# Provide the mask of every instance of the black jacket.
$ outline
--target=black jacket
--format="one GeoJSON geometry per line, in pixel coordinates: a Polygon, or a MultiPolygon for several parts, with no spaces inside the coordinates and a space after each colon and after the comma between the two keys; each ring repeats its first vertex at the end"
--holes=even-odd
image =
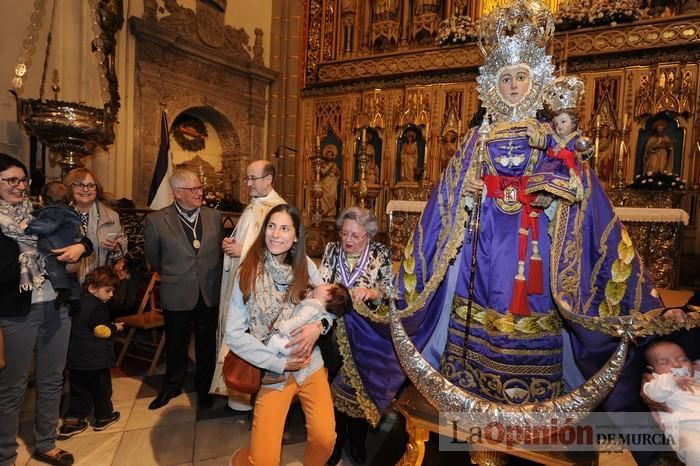
{"type": "Polygon", "coordinates": [[[94,370],[110,368],[115,364],[113,336],[116,332],[116,328],[111,320],[108,306],[89,292],[85,292],[81,302],[80,310],[73,318],[67,363],[67,368],[79,370],[94,370]],[[95,327],[104,326],[103,330],[109,329],[110,336],[102,338],[95,335],[95,327]]]}
{"type": "MultiPolygon", "coordinates": [[[[17,242],[0,232],[0,317],[21,316],[29,313],[31,302],[31,291],[24,292],[20,292],[19,247],[17,242]]],[[[83,237],[79,242],[85,246],[86,251],[82,257],[89,256],[93,251],[92,243],[87,237],[83,237]]]]}
{"type": "Polygon", "coordinates": [[[31,302],[32,291],[20,292],[19,246],[17,242],[0,232],[0,317],[20,316],[28,314],[31,302]]]}

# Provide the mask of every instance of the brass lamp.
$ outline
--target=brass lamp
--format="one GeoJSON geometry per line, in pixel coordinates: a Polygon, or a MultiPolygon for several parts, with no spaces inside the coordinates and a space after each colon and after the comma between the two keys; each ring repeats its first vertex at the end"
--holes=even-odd
{"type": "Polygon", "coordinates": [[[52,1],[52,15],[47,40],[39,99],[27,99],[19,97],[23,90],[24,80],[31,63],[31,59],[46,8],[46,0],[34,0],[34,10],[24,43],[24,51],[18,62],[12,82],[13,89],[11,93],[15,96],[17,103],[17,120],[29,134],[48,146],[50,150],[61,155],[59,163],[65,172],[82,165],[80,158],[92,154],[99,145],[105,147],[113,143],[115,138],[114,129],[119,107],[118,85],[114,61],[116,45],[116,35],[123,25],[123,11],[122,0],[89,0],[95,37],[92,43],[92,49],[98,60],[104,108],[96,108],[80,103],[60,101],[57,96],[59,88],[55,77],[53,89],[55,93],[54,99],[44,99],[44,88],[51,45],[51,33],[56,0],[52,1]]]}

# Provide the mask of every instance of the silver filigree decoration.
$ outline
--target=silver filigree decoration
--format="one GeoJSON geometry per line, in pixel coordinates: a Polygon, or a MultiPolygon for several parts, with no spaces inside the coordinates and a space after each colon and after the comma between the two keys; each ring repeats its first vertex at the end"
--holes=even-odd
{"type": "MultiPolygon", "coordinates": [[[[592,377],[574,391],[548,401],[511,405],[489,401],[468,392],[453,384],[427,362],[413,344],[401,323],[394,299],[390,299],[390,325],[392,338],[399,361],[407,376],[419,391],[442,416],[466,429],[472,426],[482,424],[484,419],[506,423],[512,426],[527,426],[540,425],[545,416],[549,423],[553,419],[559,420],[561,426],[575,424],[592,411],[609,393],[617,382],[625,362],[632,337],[632,318],[620,318],[618,322],[618,334],[620,342],[613,354],[604,366],[592,377]]],[[[508,440],[513,443],[521,443],[532,439],[518,438],[508,440]]],[[[393,296],[393,288],[389,295],[393,296]]]]}
{"type": "Polygon", "coordinates": [[[527,118],[535,117],[537,111],[543,108],[542,94],[545,86],[553,80],[554,67],[551,56],[546,54],[546,47],[554,31],[552,15],[540,1],[515,0],[501,7],[495,9],[484,18],[480,25],[479,36],[479,46],[485,58],[484,63],[479,69],[477,90],[483,105],[495,121],[520,121],[527,118]],[[501,69],[525,64],[529,69],[531,81],[530,90],[518,104],[512,105],[504,100],[498,89],[498,80],[501,69]]]}
{"type": "Polygon", "coordinates": [[[544,91],[544,102],[550,110],[556,112],[569,109],[577,109],[579,103],[585,92],[585,87],[583,82],[580,78],[573,76],[562,76],[555,79],[554,82],[547,86],[544,91]]]}

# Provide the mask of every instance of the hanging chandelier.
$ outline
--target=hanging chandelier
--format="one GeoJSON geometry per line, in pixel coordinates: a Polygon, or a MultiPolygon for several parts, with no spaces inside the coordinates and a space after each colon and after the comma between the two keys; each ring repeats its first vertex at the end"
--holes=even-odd
{"type": "Polygon", "coordinates": [[[123,9],[122,0],[89,0],[94,37],[91,46],[98,63],[103,108],[92,107],[84,104],[58,100],[59,85],[56,72],[52,87],[54,99],[45,99],[46,74],[51,50],[52,34],[55,10],[55,0],[51,1],[51,16],[38,99],[21,98],[46,10],[47,0],[34,0],[34,8],[23,44],[23,52],[19,59],[11,82],[17,103],[17,119],[30,136],[34,136],[51,150],[61,156],[59,163],[65,171],[82,166],[81,157],[91,155],[98,146],[107,147],[115,141],[114,126],[120,106],[115,62],[116,36],[123,25],[123,9]]]}

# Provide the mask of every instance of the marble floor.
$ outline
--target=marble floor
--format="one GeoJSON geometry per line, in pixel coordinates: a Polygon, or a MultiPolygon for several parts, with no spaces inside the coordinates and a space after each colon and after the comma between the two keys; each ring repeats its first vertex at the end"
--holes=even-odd
{"type": "MultiPolygon", "coordinates": [[[[186,384],[186,392],[172,400],[166,407],[154,411],[148,410],[148,405],[157,392],[162,375],[149,376],[129,375],[116,368],[113,372],[113,404],[121,414],[120,422],[101,432],[95,432],[90,429],[67,440],[59,442],[57,446],[74,453],[77,465],[88,466],[186,466],[228,466],[231,452],[248,443],[250,422],[248,414],[228,410],[224,398],[217,398],[212,409],[198,409],[191,381],[186,384]]],[[[402,420],[396,413],[390,413],[376,430],[371,431],[367,443],[369,460],[367,464],[374,466],[387,466],[395,464],[402,455],[406,439],[402,420]]],[[[297,403],[290,412],[285,430],[282,465],[302,466],[305,438],[304,417],[297,403]]],[[[44,464],[31,459],[34,441],[32,430],[34,391],[30,388],[23,404],[20,428],[18,466],[44,464]]],[[[470,463],[465,453],[439,452],[436,437],[426,444],[425,465],[438,466],[470,463]]],[[[599,464],[607,466],[635,466],[629,453],[603,456],[599,464]]],[[[532,465],[536,463],[513,459],[508,465],[532,465]]],[[[352,464],[345,456],[340,464],[346,466],[352,464]]]]}

